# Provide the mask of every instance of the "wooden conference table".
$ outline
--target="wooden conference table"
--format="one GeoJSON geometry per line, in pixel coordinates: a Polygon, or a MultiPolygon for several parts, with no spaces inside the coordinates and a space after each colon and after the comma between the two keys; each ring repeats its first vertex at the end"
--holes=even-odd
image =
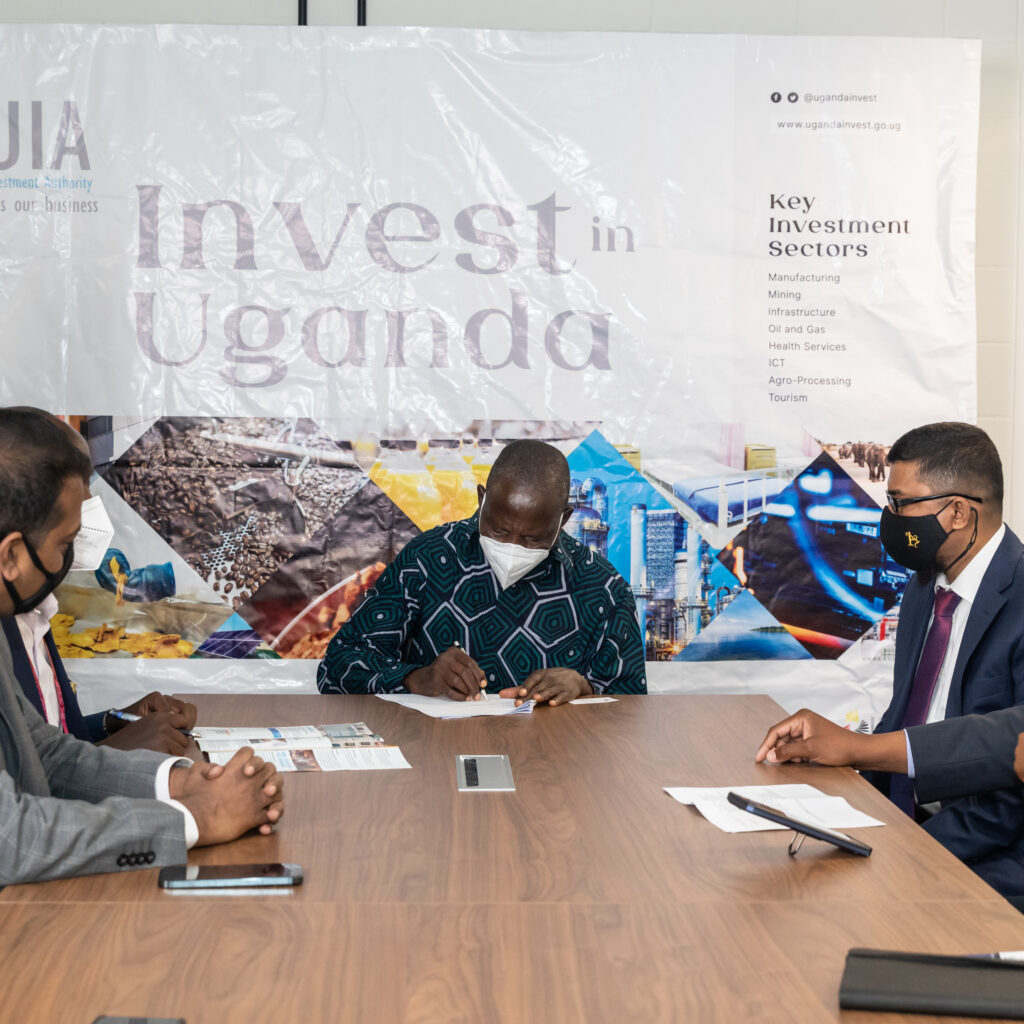
{"type": "Polygon", "coordinates": [[[1024,918],[849,769],[755,766],[755,746],[782,711],[767,697],[693,696],[629,697],[589,707],[542,708],[527,716],[440,722],[369,697],[197,696],[203,725],[364,722],[402,749],[413,770],[289,774],[286,816],[277,834],[193,852],[192,862],[298,861],[305,867],[306,884],[287,893],[202,895],[160,892],[155,869],[8,888],[0,894],[0,961],[4,965],[3,1021],[88,1023],[101,1014],[182,1016],[191,1024],[230,1022],[588,1022],[708,1022],[925,1021],[922,1017],[838,1012],[837,993],[845,953],[853,945],[959,954],[1024,947],[1024,918]],[[790,832],[725,834],[662,792],[665,785],[740,785],[808,781],[888,823],[857,834],[875,847],[871,858],[855,858],[808,839],[796,859],[786,855],[790,832]],[[458,794],[453,761],[457,753],[509,753],[517,792],[458,794]]]}

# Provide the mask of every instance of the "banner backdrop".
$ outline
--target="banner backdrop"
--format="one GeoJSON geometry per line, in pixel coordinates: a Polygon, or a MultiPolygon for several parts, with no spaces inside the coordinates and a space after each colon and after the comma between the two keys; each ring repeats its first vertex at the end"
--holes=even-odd
{"type": "Polygon", "coordinates": [[[519,436],[547,439],[567,452],[573,475],[571,532],[606,555],[632,586],[645,627],[651,690],[757,690],[861,724],[887,704],[896,604],[907,575],[884,555],[877,538],[887,445],[910,425],[975,415],[973,240],[980,45],[951,40],[553,34],[404,29],[342,30],[179,27],[7,27],[0,34],[8,133],[0,139],[0,297],[5,311],[0,399],[72,415],[89,440],[102,493],[119,531],[99,573],[70,575],[53,628],[89,709],[142,689],[308,689],[327,641],[409,537],[472,510],[501,444],[519,436]]]}

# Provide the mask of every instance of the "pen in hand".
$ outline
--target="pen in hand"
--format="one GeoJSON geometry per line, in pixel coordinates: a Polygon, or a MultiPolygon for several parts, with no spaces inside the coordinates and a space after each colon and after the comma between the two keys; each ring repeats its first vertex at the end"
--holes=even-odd
{"type": "MultiPolygon", "coordinates": [[[[473,700],[488,700],[488,695],[486,692],[486,680],[481,676],[479,683],[481,689],[480,693],[476,694],[469,698],[473,700]]],[[[468,656],[468,652],[462,645],[458,639],[452,641],[451,647],[464,652],[468,656]]]]}
{"type": "Polygon", "coordinates": [[[133,722],[140,721],[142,717],[136,714],[115,709],[110,709],[107,713],[112,717],[127,722],[133,722]]]}
{"type": "MultiPolygon", "coordinates": [[[[141,721],[143,716],[128,712],[115,709],[111,709],[107,713],[113,718],[129,723],[141,721]]],[[[192,738],[193,734],[190,730],[184,729],[178,730],[188,737],[192,738]]]]}

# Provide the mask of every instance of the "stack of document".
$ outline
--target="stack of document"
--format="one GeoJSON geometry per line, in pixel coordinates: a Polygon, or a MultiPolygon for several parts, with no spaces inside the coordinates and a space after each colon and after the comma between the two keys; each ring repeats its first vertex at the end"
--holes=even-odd
{"type": "Polygon", "coordinates": [[[389,769],[410,767],[398,747],[385,745],[383,739],[361,722],[334,725],[275,727],[195,727],[192,735],[212,763],[225,764],[240,747],[250,746],[266,761],[275,765],[278,771],[321,771],[389,769]]]}
{"type": "Polygon", "coordinates": [[[862,827],[881,826],[883,822],[853,808],[845,799],[826,795],[810,785],[796,784],[702,788],[665,787],[665,791],[680,803],[694,806],[704,817],[721,830],[731,833],[766,830],[781,830],[787,827],[751,814],[730,804],[727,799],[727,793],[734,791],[747,798],[764,804],[790,818],[825,829],[844,829],[862,827]]]}
{"type": "Polygon", "coordinates": [[[443,719],[457,719],[484,716],[501,716],[532,713],[535,701],[529,700],[516,707],[515,700],[484,693],[479,700],[455,701],[443,696],[435,697],[406,693],[378,694],[381,699],[415,710],[434,718],[443,719]]]}

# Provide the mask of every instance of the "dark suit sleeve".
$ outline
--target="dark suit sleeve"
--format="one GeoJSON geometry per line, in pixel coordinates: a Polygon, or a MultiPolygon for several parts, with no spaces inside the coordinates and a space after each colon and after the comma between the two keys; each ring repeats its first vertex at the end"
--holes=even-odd
{"type": "Polygon", "coordinates": [[[1014,752],[1019,733],[1024,732],[1024,706],[1015,706],[983,715],[971,715],[911,728],[908,732],[916,775],[915,788],[919,802],[949,799],[1002,789],[1014,789],[1020,785],[1013,769],[1014,752]]]}
{"type": "Polygon", "coordinates": [[[103,724],[106,714],[105,710],[94,714],[82,716],[82,732],[74,734],[79,738],[93,743],[97,743],[106,738],[108,734],[103,724]]]}
{"type": "MultiPolygon", "coordinates": [[[[1005,782],[1013,787],[979,793],[975,785],[972,795],[963,796],[944,804],[939,811],[924,824],[925,830],[959,858],[969,863],[1004,852],[1024,842],[1024,790],[1008,776],[1003,776],[1005,782]]],[[[979,686],[981,672],[987,680],[1001,680],[1007,697],[1005,711],[1024,704],[1024,641],[1018,629],[1014,629],[1012,638],[992,628],[980,643],[985,644],[983,668],[979,664],[973,684],[979,686]]],[[[924,800],[918,787],[918,802],[924,800]]],[[[975,773],[975,781],[980,781],[981,773],[975,773]]]]}

